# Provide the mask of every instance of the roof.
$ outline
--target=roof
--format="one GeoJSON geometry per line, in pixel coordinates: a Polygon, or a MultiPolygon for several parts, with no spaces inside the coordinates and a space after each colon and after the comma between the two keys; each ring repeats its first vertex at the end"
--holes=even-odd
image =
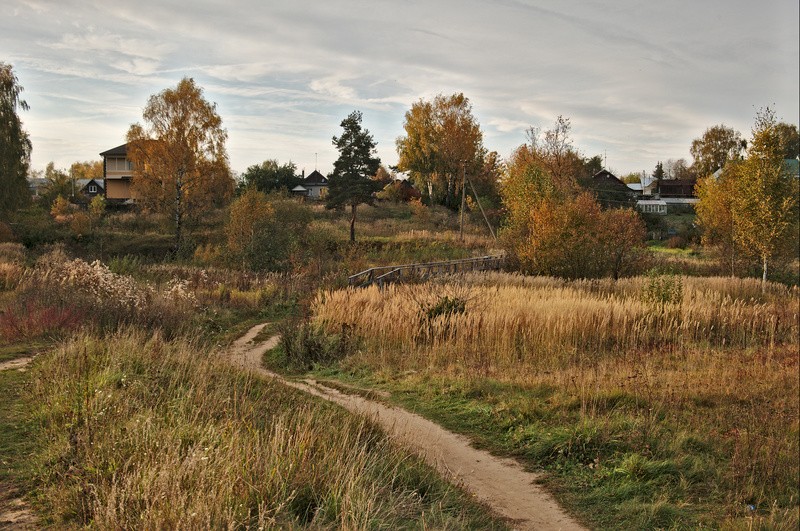
{"type": "Polygon", "coordinates": [[[291,192],[306,192],[307,190],[306,188],[300,185],[298,185],[293,188],[292,188],[291,192]]]}
{"type": "Polygon", "coordinates": [[[618,181],[619,183],[624,184],[621,180],[612,173],[606,169],[602,169],[594,174],[592,177],[594,180],[601,178],[608,180],[614,181],[618,181]]]}
{"type": "Polygon", "coordinates": [[[127,156],[127,143],[122,145],[121,145],[106,151],[105,151],[98,154],[103,157],[114,156],[127,156]]]}
{"type": "Polygon", "coordinates": [[[305,178],[303,182],[306,185],[327,185],[328,181],[326,177],[324,177],[321,173],[315,170],[305,178]]]}
{"type": "Polygon", "coordinates": [[[635,183],[626,183],[626,184],[631,190],[635,191],[640,192],[643,190],[643,186],[641,182],[637,182],[635,183]]]}
{"type": "Polygon", "coordinates": [[[102,189],[104,189],[104,184],[102,179],[78,179],[74,182],[81,188],[85,187],[92,182],[98,186],[102,189]]]}

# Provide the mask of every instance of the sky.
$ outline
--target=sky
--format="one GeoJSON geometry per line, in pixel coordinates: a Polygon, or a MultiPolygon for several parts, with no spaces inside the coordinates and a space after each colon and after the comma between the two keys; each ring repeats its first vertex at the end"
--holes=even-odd
{"type": "Polygon", "coordinates": [[[228,132],[227,148],[232,169],[238,172],[268,159],[296,163],[298,170],[330,172],[338,154],[330,141],[349,112],[360,110],[384,165],[397,164],[396,139],[403,135],[404,115],[415,101],[464,92],[483,131],[485,147],[507,157],[525,141],[528,127],[550,128],[560,114],[571,119],[573,144],[585,156],[602,155],[608,168],[619,175],[653,170],[658,161],[690,157],[689,145],[709,127],[723,123],[748,137],[757,110],[771,105],[783,121],[798,124],[800,94],[800,3],[796,0],[660,0],[551,1],[537,0],[229,0],[225,1],[3,0],[0,10],[0,61],[12,64],[31,110],[20,113],[33,144],[32,167],[41,170],[50,161],[65,169],[74,161],[99,160],[98,153],[122,144],[129,126],[140,121],[148,98],[190,76],[203,88],[206,100],[214,102],[228,132]]]}

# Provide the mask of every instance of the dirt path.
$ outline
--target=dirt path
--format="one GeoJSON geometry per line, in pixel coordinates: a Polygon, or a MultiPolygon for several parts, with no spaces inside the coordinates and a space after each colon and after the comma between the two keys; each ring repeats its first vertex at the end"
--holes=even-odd
{"type": "Polygon", "coordinates": [[[499,514],[511,520],[515,529],[556,530],[585,529],[563,511],[549,494],[536,484],[539,475],[525,471],[515,460],[496,457],[487,452],[473,448],[467,438],[450,432],[423,417],[398,408],[388,406],[354,395],[345,394],[312,380],[300,382],[291,381],[262,368],[261,360],[264,353],[277,345],[280,337],[274,336],[262,343],[253,343],[253,339],[267,324],[261,324],[254,327],[233,344],[230,358],[235,365],[258,374],[280,380],[284,384],[340,405],[350,411],[372,417],[394,438],[415,451],[447,477],[451,478],[499,514]]]}
{"type": "Polygon", "coordinates": [[[0,529],[4,530],[25,531],[39,528],[37,521],[35,517],[24,500],[18,497],[18,493],[12,492],[6,485],[0,484],[0,529]]]}
{"type": "Polygon", "coordinates": [[[22,371],[26,370],[27,365],[28,365],[33,361],[33,357],[25,357],[21,358],[18,358],[4,362],[0,362],[0,371],[16,369],[22,371]]]}

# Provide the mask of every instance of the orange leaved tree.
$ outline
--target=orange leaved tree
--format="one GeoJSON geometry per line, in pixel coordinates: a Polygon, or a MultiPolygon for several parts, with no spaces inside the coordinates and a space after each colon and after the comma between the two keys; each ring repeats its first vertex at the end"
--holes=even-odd
{"type": "Polygon", "coordinates": [[[127,133],[128,157],[133,165],[132,190],[144,208],[172,216],[176,232],[174,247],[177,253],[181,248],[184,226],[187,221],[192,221],[212,207],[220,206],[229,200],[233,193],[234,183],[229,167],[225,146],[227,135],[215,105],[205,101],[201,90],[191,78],[183,78],[174,89],[170,88],[151,96],[143,112],[145,125],[133,124],[127,133]]]}

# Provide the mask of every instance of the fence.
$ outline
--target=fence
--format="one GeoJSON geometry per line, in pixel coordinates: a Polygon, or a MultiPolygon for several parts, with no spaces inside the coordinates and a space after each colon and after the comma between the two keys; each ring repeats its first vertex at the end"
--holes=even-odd
{"type": "Polygon", "coordinates": [[[505,257],[501,255],[496,255],[448,261],[385,266],[371,268],[348,277],[349,286],[365,287],[375,283],[382,287],[387,283],[411,280],[422,280],[436,275],[451,274],[476,271],[498,270],[502,268],[505,257]]]}

